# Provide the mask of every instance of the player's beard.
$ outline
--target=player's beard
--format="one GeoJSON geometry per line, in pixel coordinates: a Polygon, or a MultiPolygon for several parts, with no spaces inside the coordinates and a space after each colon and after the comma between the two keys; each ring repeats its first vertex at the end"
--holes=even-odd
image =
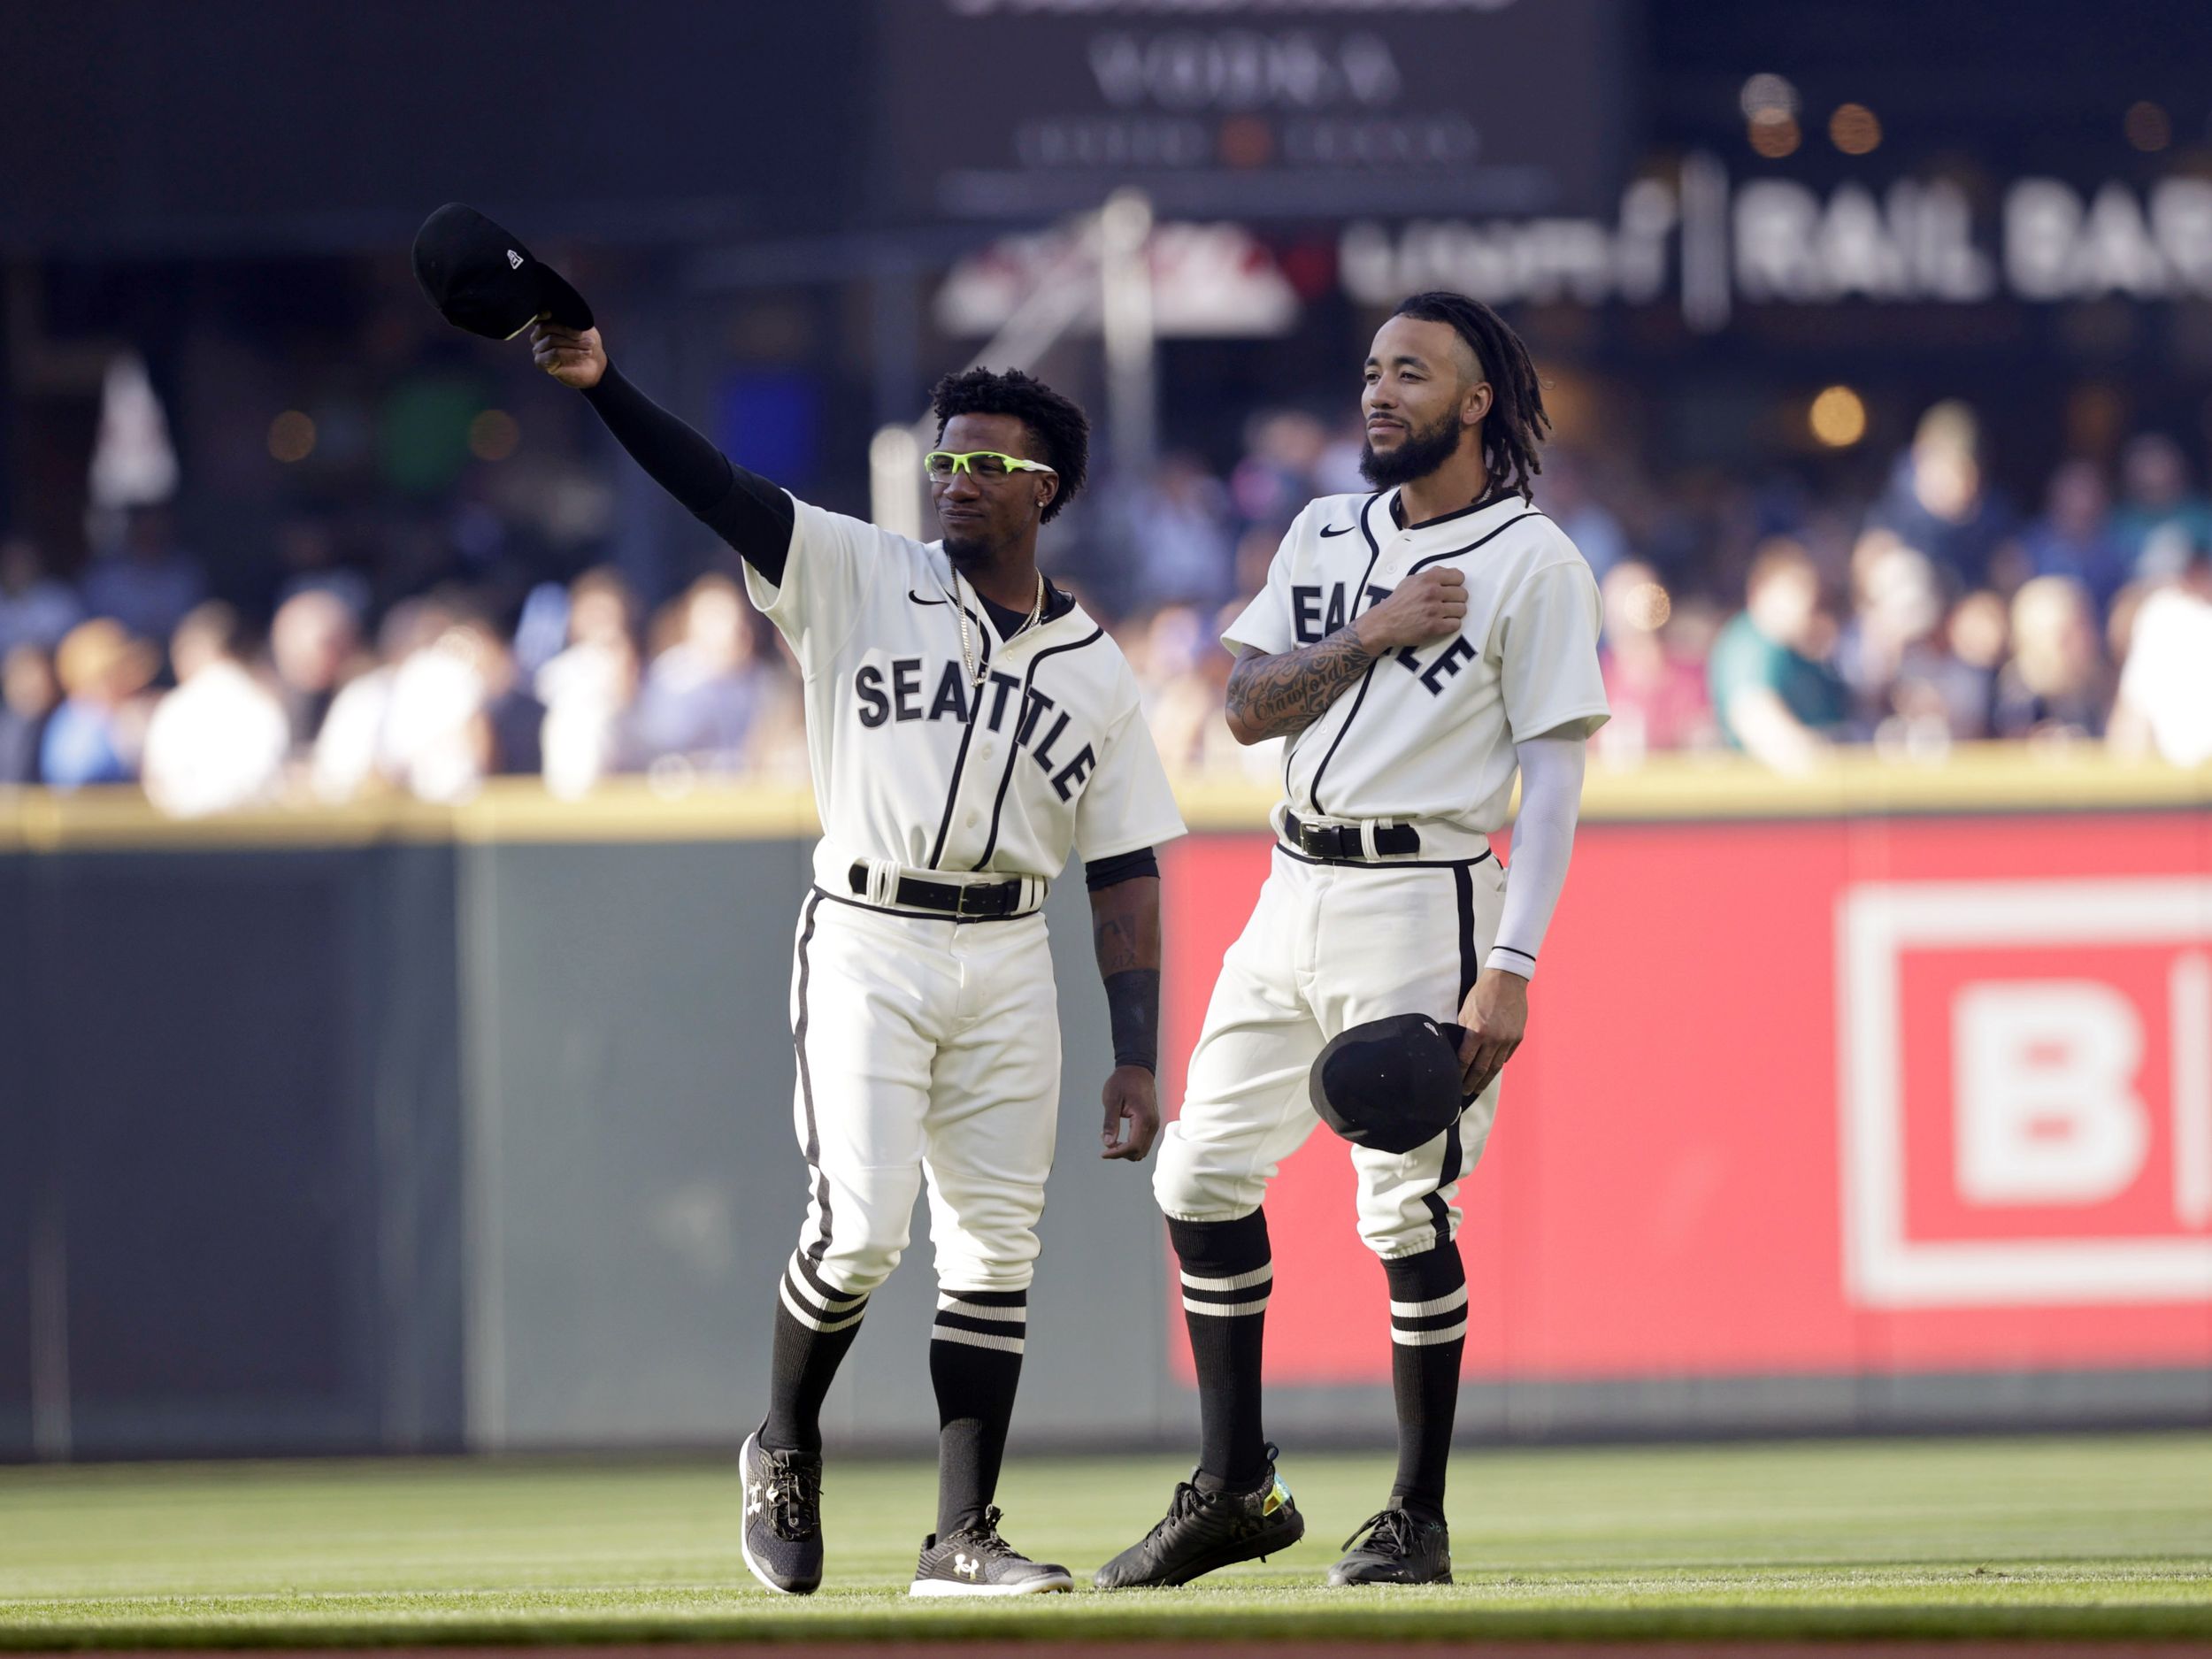
{"type": "Polygon", "coordinates": [[[1378,489],[1402,486],[1429,476],[1448,462],[1457,450],[1462,429],[1454,411],[1424,430],[1409,426],[1401,444],[1386,455],[1377,452],[1371,439],[1363,444],[1359,465],[1363,478],[1378,489]]]}

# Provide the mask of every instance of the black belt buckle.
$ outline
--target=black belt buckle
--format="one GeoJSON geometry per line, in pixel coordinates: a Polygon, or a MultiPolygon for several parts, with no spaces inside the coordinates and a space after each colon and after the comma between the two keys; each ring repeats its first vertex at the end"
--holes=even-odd
{"type": "Polygon", "coordinates": [[[956,915],[984,918],[1002,918],[1011,914],[1018,902],[1020,883],[1017,881],[992,884],[976,884],[958,887],[955,910],[956,915]]]}

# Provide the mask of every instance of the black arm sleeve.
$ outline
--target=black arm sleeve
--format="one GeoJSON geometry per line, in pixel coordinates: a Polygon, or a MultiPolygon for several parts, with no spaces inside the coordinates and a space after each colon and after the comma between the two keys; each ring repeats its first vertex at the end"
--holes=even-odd
{"type": "Polygon", "coordinates": [[[780,585],[795,518],[790,498],[770,480],[733,464],[707,439],[640,391],[610,363],[598,383],[582,394],[613,435],[656,482],[716,533],[770,582],[780,585]]]}
{"type": "Polygon", "coordinates": [[[1103,981],[1110,1006],[1110,1021],[1116,1066],[1136,1065],[1157,1072],[1159,971],[1131,969],[1107,976],[1103,981]]]}
{"type": "Polygon", "coordinates": [[[1095,892],[1141,876],[1158,876],[1159,870],[1155,849],[1149,847],[1087,864],[1085,869],[1087,889],[1095,892]]]}

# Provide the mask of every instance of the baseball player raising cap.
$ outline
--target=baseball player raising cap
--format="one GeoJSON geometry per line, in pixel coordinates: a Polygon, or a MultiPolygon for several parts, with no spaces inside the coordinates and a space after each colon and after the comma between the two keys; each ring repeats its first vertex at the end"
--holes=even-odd
{"type": "Polygon", "coordinates": [[[1327,1044],[1349,1029],[1409,1015],[1459,1027],[1460,1110],[1409,1151],[1395,1136],[1364,1133],[1352,1147],[1360,1235],[1383,1260],[1390,1306],[1400,1466],[1386,1508],[1362,1525],[1328,1578],[1333,1585],[1448,1581],[1443,1486],[1468,1311],[1454,1198],[1490,1131],[1500,1071],[1523,1037],[1528,984],[1567,870],[1583,775],[1585,740],[1608,718],[1597,655],[1600,598],[1589,568],[1561,529],[1530,504],[1546,419],[1540,384],[1521,340],[1486,305],[1440,291],[1408,298],[1378,332],[1365,365],[1363,472],[1375,492],[1313,501],[1289,528],[1262,593],[1229,628],[1228,722],[1241,742],[1286,739],[1271,871],[1247,927],[1225,956],[1192,1060],[1180,1118],[1167,1128],[1154,1184],[1176,1254],[1202,1402],[1201,1464],[1157,1527],[1097,1573],[1101,1588],[1172,1584],[1286,1547],[1304,1531],[1262,1431],[1260,1336],[1272,1276],[1263,1202],[1269,1178],[1317,1124],[1309,1077],[1327,1044]],[[1509,882],[1487,840],[1504,823],[1517,774],[1522,787],[1509,882]]]}
{"type": "Polygon", "coordinates": [[[812,782],[825,832],[795,930],[791,1006],[796,1054],[795,1127],[809,1171],[809,1213],[780,1286],[768,1414],[743,1447],[743,1557],[761,1583],[782,1594],[810,1594],[822,1579],[820,1407],[876,1289],[899,1262],[926,1182],[939,1290],[928,1363],[941,1420],[937,1530],[925,1540],[910,1590],[917,1595],[1002,1595],[1072,1588],[1066,1568],[1027,1560],[999,1534],[993,1499],[1018,1378],[1045,1180],[1054,1148],[1061,1060],[1054,975],[1041,902],[1074,848],[1083,856],[1117,1057],[1104,1091],[1103,1156],[1141,1160],[1159,1128],[1155,1085],[1160,930],[1156,845],[1183,831],[1125,660],[1098,624],[1036,568],[1037,531],[1084,483],[1088,427],[1076,405],[1019,372],[949,375],[934,388],[939,446],[924,464],[945,537],[926,544],[803,502],[738,465],[629,383],[610,363],[596,330],[546,322],[531,336],[540,366],[579,390],[644,469],[743,557],[748,594],[787,639],[801,665],[812,782]]]}

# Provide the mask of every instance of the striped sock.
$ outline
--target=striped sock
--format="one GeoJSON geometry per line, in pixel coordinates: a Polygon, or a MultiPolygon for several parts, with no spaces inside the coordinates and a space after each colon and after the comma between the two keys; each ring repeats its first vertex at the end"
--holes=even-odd
{"type": "Polygon", "coordinates": [[[821,1446],[819,1418],[822,1404],[837,1371],[857,1334],[868,1300],[866,1293],[853,1296],[829,1285],[814,1263],[802,1253],[793,1254],[780,1285],[773,1333],[771,1408],[760,1433],[761,1445],[771,1449],[818,1453],[821,1446]]]}
{"type": "Polygon", "coordinates": [[[1202,1419],[1199,1480],[1202,1488],[1217,1491],[1248,1491],[1264,1479],[1269,1468],[1261,1412],[1263,1316],[1271,1289],[1271,1259],[1263,1210],[1227,1222],[1194,1222],[1168,1218],[1171,1239],[1179,1260],[1181,1294],[1199,1386],[1202,1419]]]}
{"type": "Polygon", "coordinates": [[[1468,1319],[1468,1298],[1463,1263],[1455,1241],[1449,1240],[1417,1255],[1385,1261],[1392,1317],[1394,1392],[1399,1434],[1399,1461],[1392,1495],[1402,1508],[1442,1521],[1445,1483],[1468,1319]]]}
{"type": "Polygon", "coordinates": [[[995,1493],[1025,1347],[1026,1290],[964,1291],[941,1288],[930,1348],[930,1370],[940,1416],[940,1486],[937,1535],[940,1539],[981,1523],[995,1493]]]}

